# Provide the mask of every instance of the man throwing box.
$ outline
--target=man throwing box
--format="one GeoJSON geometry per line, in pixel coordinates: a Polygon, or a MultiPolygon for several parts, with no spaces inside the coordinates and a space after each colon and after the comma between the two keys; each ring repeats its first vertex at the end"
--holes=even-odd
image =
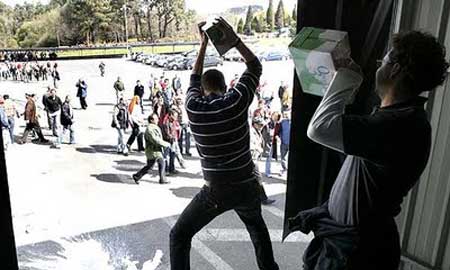
{"type": "Polygon", "coordinates": [[[448,64],[445,59],[445,49],[430,35],[415,31],[394,35],[392,49],[381,62],[376,74],[376,89],[382,103],[369,115],[361,115],[354,113],[350,104],[362,81],[361,70],[350,61],[341,65],[315,113],[308,128],[308,135],[313,141],[347,155],[333,186],[328,202],[324,206],[300,212],[290,223],[291,229],[298,229],[306,233],[313,229],[315,237],[304,254],[305,269],[388,270],[398,270],[400,261],[400,238],[394,218],[400,213],[402,200],[419,179],[427,163],[431,146],[431,129],[424,106],[426,99],[420,96],[421,92],[432,91],[445,80],[448,64]],[[323,267],[332,265],[334,268],[323,267]]]}
{"type": "Polygon", "coordinates": [[[261,214],[261,205],[258,182],[250,149],[248,110],[251,103],[262,72],[262,66],[256,57],[238,37],[230,25],[221,18],[216,25],[224,34],[224,41],[235,46],[245,60],[247,68],[235,86],[228,91],[223,74],[215,69],[209,70],[203,74],[203,65],[208,39],[205,33],[200,30],[202,38],[202,44],[193,71],[186,99],[186,108],[192,131],[200,157],[204,176],[206,183],[182,213],[170,233],[170,261],[172,270],[190,270],[190,250],[192,237],[200,230],[217,216],[229,210],[235,210],[247,228],[254,246],[259,269],[266,270],[279,270],[278,266],[274,259],[270,237],[265,223],[261,214]]]}

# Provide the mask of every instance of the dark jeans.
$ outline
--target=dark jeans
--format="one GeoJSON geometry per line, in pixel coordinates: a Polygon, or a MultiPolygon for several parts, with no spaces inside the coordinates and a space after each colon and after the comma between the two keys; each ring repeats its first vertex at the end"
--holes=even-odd
{"type": "Polygon", "coordinates": [[[132,128],[132,133],[129,138],[127,142],[127,144],[130,148],[136,139],[137,137],[138,145],[138,150],[140,151],[144,151],[143,137],[143,133],[140,132],[139,125],[135,123],[133,123],[132,128]]]}
{"type": "Polygon", "coordinates": [[[86,102],[86,97],[80,97],[80,104],[82,109],[86,109],[88,106],[86,102]]]}
{"type": "Polygon", "coordinates": [[[143,100],[143,96],[139,96],[139,104],[141,108],[142,113],[144,114],[143,100]]]}
{"type": "Polygon", "coordinates": [[[148,159],[147,161],[147,165],[145,166],[135,174],[135,175],[138,180],[142,178],[148,171],[152,169],[153,165],[156,163],[158,163],[159,179],[160,183],[166,182],[165,175],[165,163],[163,158],[160,158],[156,159],[148,159]]]}
{"type": "Polygon", "coordinates": [[[185,150],[184,153],[186,154],[190,154],[190,140],[191,134],[189,129],[188,124],[183,124],[182,123],[181,128],[180,138],[178,142],[181,154],[182,152],[183,154],[183,139],[184,141],[185,150]]]}
{"type": "Polygon", "coordinates": [[[45,139],[42,133],[39,123],[37,122],[33,123],[29,122],[26,125],[26,127],[22,137],[22,142],[25,143],[26,143],[29,132],[33,130],[35,131],[40,141],[45,141],[45,139]]]}
{"type": "Polygon", "coordinates": [[[278,270],[279,268],[274,259],[270,237],[265,223],[261,214],[261,202],[259,196],[259,185],[256,180],[244,184],[213,186],[212,187],[204,186],[185,209],[170,232],[170,256],[171,270],[186,270],[190,269],[190,250],[192,237],[206,225],[216,217],[229,210],[235,210],[238,215],[245,225],[250,235],[254,247],[258,265],[260,270],[278,270]]]}
{"type": "Polygon", "coordinates": [[[172,146],[170,147],[165,148],[164,152],[164,156],[166,167],[168,172],[171,173],[175,171],[175,165],[176,153],[172,148],[172,146]]]}

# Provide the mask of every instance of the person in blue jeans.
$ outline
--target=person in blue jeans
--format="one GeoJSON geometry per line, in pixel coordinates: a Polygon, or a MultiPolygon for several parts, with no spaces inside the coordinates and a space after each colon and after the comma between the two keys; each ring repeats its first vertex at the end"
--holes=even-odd
{"type": "Polygon", "coordinates": [[[279,130],[281,144],[280,148],[281,156],[281,163],[282,169],[280,175],[284,174],[287,170],[287,157],[289,150],[290,134],[291,124],[290,111],[284,111],[283,114],[283,119],[280,124],[280,132],[279,130]]]}
{"type": "Polygon", "coordinates": [[[10,98],[7,94],[3,96],[4,102],[4,107],[6,115],[8,119],[10,140],[11,144],[14,144],[14,136],[15,118],[21,117],[17,110],[15,104],[10,98]]]}

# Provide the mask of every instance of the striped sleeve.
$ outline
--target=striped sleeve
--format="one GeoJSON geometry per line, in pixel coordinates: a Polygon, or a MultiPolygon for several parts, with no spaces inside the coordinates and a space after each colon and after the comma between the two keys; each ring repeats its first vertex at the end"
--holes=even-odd
{"type": "Polygon", "coordinates": [[[243,73],[233,89],[241,94],[242,96],[241,102],[245,102],[246,104],[250,105],[253,100],[256,89],[259,85],[259,80],[262,74],[262,66],[259,60],[256,58],[251,61],[246,63],[247,68],[245,72],[243,73]]]}

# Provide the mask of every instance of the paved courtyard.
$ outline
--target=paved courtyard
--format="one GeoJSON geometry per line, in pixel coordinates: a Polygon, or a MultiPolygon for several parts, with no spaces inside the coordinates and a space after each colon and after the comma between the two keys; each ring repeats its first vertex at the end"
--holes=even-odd
{"type": "MultiPolygon", "coordinates": [[[[193,157],[188,159],[186,169],[179,169],[180,173],[171,179],[170,185],[158,185],[156,174],[144,176],[139,186],[133,182],[131,175],[145,164],[144,153],[133,152],[127,157],[116,154],[117,133],[110,126],[115,96],[112,86],[117,76],[121,75],[126,87],[126,97],[131,98],[136,80],[140,79],[146,87],[150,74],[159,76],[162,70],[122,59],[103,60],[106,64],[106,76],[100,78],[98,68],[99,60],[59,61],[61,80],[58,95],[62,98],[68,94],[72,96],[75,114],[76,145],[63,144],[61,149],[53,149],[48,145],[32,144],[11,146],[6,153],[16,241],[21,269],[169,269],[169,231],[177,217],[203,184],[200,163],[195,151],[193,157]],[[84,78],[88,84],[88,110],[79,110],[75,84],[78,78],[84,78]],[[129,268],[120,266],[125,262],[129,268]]],[[[191,256],[192,269],[202,270],[217,269],[225,270],[257,269],[251,242],[245,228],[235,213],[228,212],[213,221],[194,238],[191,256]]],[[[298,269],[301,265],[301,256],[310,237],[296,232],[281,244],[281,236],[284,211],[284,196],[286,188],[286,175],[264,178],[264,185],[268,195],[277,200],[275,204],[263,207],[263,213],[271,233],[276,259],[282,269],[298,269]]],[[[8,94],[17,101],[21,112],[24,105],[24,93],[29,92],[38,94],[38,105],[50,81],[26,83],[0,81],[0,94],[8,94]]],[[[276,92],[282,79],[292,85],[293,65],[290,61],[264,62],[263,78],[276,92]]],[[[245,69],[245,64],[225,62],[221,69],[229,82],[235,73],[240,73],[245,69]]],[[[43,112],[40,121],[47,139],[55,140],[50,135],[43,112]]],[[[187,87],[190,71],[177,71],[182,78],[183,88],[187,87]]],[[[21,135],[25,124],[21,119],[16,125],[16,135],[21,135]]],[[[272,172],[280,172],[280,163],[273,162],[272,172]]],[[[175,72],[166,70],[166,76],[171,78],[175,72]]],[[[150,108],[145,105],[146,114],[150,114],[150,108]]],[[[279,102],[276,97],[274,107],[279,102]]]]}

